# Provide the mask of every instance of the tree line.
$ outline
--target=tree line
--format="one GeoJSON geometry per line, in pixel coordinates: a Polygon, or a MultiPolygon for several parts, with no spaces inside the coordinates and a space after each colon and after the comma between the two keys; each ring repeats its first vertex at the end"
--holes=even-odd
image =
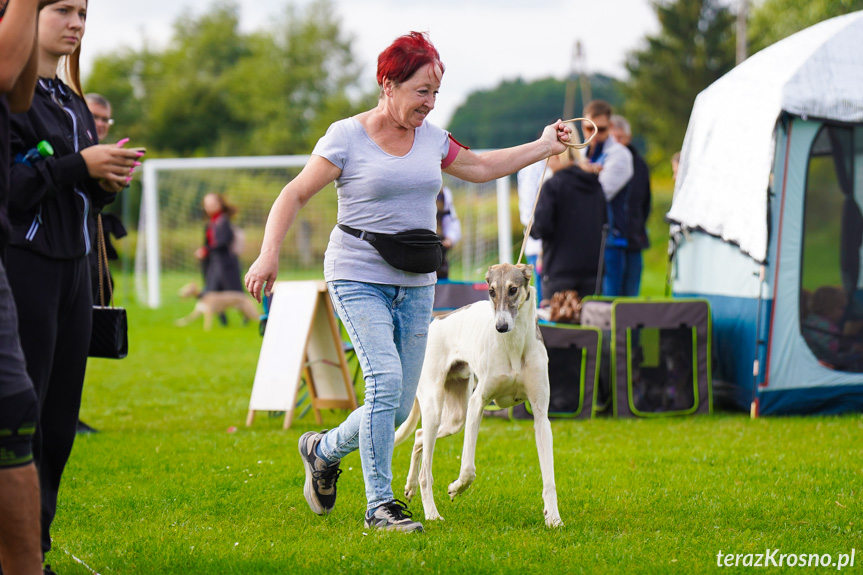
{"type": "MultiPolygon", "coordinates": [[[[246,32],[240,30],[239,7],[234,0],[217,0],[203,15],[183,14],[174,24],[171,42],[163,49],[126,49],[97,57],[84,87],[105,95],[114,105],[113,117],[127,135],[149,147],[149,156],[279,155],[307,153],[331,122],[374,106],[378,88],[359,76],[360,68],[353,55],[351,38],[342,28],[330,0],[318,0],[301,9],[289,4],[269,29],[246,32]]],[[[725,0],[651,0],[661,30],[643,39],[625,62],[628,78],[591,77],[593,97],[606,99],[630,120],[636,135],[646,144],[647,159],[653,165],[667,165],[668,159],[681,146],[696,95],[735,66],[735,5],[725,0]]],[[[535,81],[507,80],[495,88],[474,92],[454,114],[448,129],[473,148],[507,147],[537,137],[536,129],[561,115],[567,78],[548,78],[535,81]]],[[[756,0],[749,13],[750,54],[826,18],[863,9],[863,0],[756,0]]],[[[574,110],[580,111],[583,105],[579,92],[574,110]]]]}

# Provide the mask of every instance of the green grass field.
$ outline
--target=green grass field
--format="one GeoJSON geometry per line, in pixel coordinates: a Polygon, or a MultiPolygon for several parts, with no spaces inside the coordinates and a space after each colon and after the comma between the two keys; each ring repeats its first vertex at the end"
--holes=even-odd
{"type": "MultiPolygon", "coordinates": [[[[437,442],[435,498],[446,522],[426,523],[425,535],[380,534],[363,529],[364,495],[358,455],[344,459],[337,508],[325,519],[310,512],[302,495],[304,474],[295,448],[300,433],[318,427],[310,413],[283,432],[280,418],[260,414],[250,429],[244,423],[261,340],[254,325],[242,326],[238,315],[230,315],[230,325],[204,333],[200,323],[180,330],[171,322],[190,311],[192,303],[170,295],[158,311],[129,304],[130,355],[122,361],[90,360],[81,417],[101,433],[79,437],[64,477],[49,563],[61,575],[99,573],[158,574],[217,573],[704,573],[717,571],[717,553],[817,553],[838,556],[857,547],[855,569],[863,563],[863,507],[863,416],[752,419],[739,413],[660,421],[633,420],[553,421],[558,498],[564,528],[547,530],[542,517],[541,481],[531,422],[483,421],[477,451],[477,481],[464,495],[450,503],[444,491],[458,473],[462,434],[437,442]]],[[[646,257],[645,293],[662,293],[664,239],[653,233],[655,252],[646,257]]],[[[398,497],[405,482],[410,446],[396,447],[393,486],[398,497]]],[[[345,413],[325,412],[325,427],[338,425],[345,413]]],[[[418,498],[411,506],[417,519],[424,518],[418,498]]],[[[770,568],[775,573],[798,568],[770,568]]]]}

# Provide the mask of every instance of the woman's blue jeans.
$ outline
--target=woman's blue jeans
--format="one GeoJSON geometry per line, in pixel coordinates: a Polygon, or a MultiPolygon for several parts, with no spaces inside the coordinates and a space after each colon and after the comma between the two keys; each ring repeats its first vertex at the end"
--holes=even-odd
{"type": "Polygon", "coordinates": [[[434,286],[406,287],[338,280],[327,284],[337,314],[345,326],[363,371],[365,383],[365,402],[338,427],[329,431],[320,443],[320,450],[324,458],[334,462],[359,448],[369,510],[394,500],[392,489],[392,462],[395,429],[406,420],[413,406],[424,357],[434,296],[434,286]]]}

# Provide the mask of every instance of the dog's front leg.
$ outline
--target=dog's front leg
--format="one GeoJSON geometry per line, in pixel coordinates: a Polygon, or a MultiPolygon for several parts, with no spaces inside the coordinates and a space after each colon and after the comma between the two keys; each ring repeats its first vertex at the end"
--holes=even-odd
{"type": "Polygon", "coordinates": [[[482,383],[481,381],[469,399],[466,418],[464,437],[464,443],[459,478],[448,486],[448,493],[451,500],[468,489],[475,479],[476,475],[475,460],[475,454],[479,428],[482,418],[484,407],[489,401],[482,392],[482,383]]]}
{"type": "Polygon", "coordinates": [[[539,389],[535,388],[533,392],[528,391],[534,417],[535,435],[543,484],[543,493],[545,524],[550,527],[563,526],[558,509],[555,479],[554,474],[553,447],[553,441],[550,423],[548,418],[549,388],[547,373],[543,373],[539,382],[539,389]]]}

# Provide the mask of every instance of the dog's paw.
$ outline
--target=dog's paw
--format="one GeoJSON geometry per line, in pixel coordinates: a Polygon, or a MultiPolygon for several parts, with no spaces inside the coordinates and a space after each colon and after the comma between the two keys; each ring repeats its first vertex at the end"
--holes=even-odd
{"type": "Polygon", "coordinates": [[[414,497],[416,495],[418,486],[416,485],[410,486],[412,485],[406,485],[404,491],[404,495],[407,502],[410,502],[414,497]]]}
{"type": "Polygon", "coordinates": [[[470,486],[473,482],[463,482],[460,480],[456,480],[448,486],[448,494],[451,500],[454,500],[455,497],[465,492],[470,486]]]}
{"type": "Polygon", "coordinates": [[[425,515],[425,520],[428,521],[444,521],[444,518],[436,511],[433,512],[425,515]]]}
{"type": "Polygon", "coordinates": [[[561,518],[557,514],[552,516],[546,516],[545,523],[547,527],[555,528],[559,527],[563,527],[565,525],[561,518]]]}

